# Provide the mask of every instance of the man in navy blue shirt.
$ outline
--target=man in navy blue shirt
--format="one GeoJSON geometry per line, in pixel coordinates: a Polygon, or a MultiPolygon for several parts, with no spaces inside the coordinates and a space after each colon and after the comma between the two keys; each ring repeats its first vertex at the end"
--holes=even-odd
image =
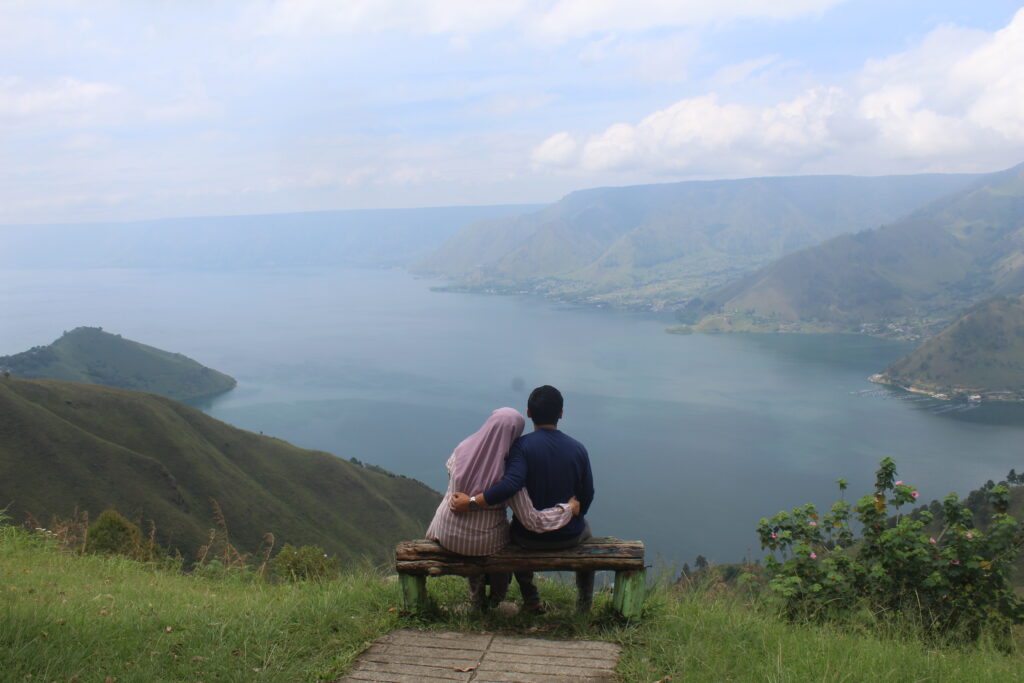
{"type": "MultiPolygon", "coordinates": [[[[452,498],[452,509],[457,512],[470,511],[482,506],[499,504],[509,499],[525,485],[535,509],[544,509],[576,498],[579,511],[566,526],[554,531],[539,533],[529,531],[514,516],[511,526],[512,540],[521,546],[532,549],[557,549],[573,547],[591,536],[585,516],[594,498],[593,478],[588,453],[581,443],[557,429],[557,423],[563,414],[563,397],[555,387],[545,385],[534,389],[528,400],[527,416],[534,422],[534,431],[519,438],[513,443],[507,461],[503,479],[486,490],[473,496],[457,492],[452,498]]],[[[533,572],[517,572],[516,576],[527,610],[542,611],[538,592],[533,582],[533,572]]],[[[593,590],[593,572],[577,572],[578,606],[580,610],[589,609],[593,590]]]]}

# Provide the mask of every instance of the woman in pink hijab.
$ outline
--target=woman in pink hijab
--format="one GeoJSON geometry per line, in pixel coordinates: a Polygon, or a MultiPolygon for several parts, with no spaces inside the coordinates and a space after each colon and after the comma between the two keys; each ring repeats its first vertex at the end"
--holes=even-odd
{"type": "MultiPolygon", "coordinates": [[[[513,408],[504,407],[495,410],[479,430],[458,444],[446,464],[449,477],[449,486],[427,531],[427,538],[437,541],[448,550],[463,555],[490,555],[503,549],[510,541],[509,526],[504,505],[481,509],[471,514],[455,514],[450,508],[450,499],[456,491],[483,491],[502,479],[505,461],[513,441],[522,434],[525,422],[521,414],[513,408]]],[[[544,510],[535,510],[525,487],[507,502],[524,527],[536,532],[552,531],[566,525],[572,519],[573,507],[570,501],[544,510]]],[[[475,607],[482,608],[488,603],[497,604],[504,598],[510,579],[509,574],[469,577],[471,598],[475,607]],[[487,582],[492,586],[489,601],[484,594],[487,582]]]]}

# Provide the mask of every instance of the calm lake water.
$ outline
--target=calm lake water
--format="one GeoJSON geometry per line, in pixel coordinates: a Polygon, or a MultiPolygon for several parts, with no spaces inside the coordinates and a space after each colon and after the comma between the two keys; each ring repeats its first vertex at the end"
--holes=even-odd
{"type": "Polygon", "coordinates": [[[431,292],[432,284],[396,270],[295,271],[214,273],[125,270],[0,270],[0,356],[51,342],[67,328],[96,324],[123,336],[187,355],[238,378],[239,388],[202,406],[209,414],[235,425],[385,467],[444,490],[444,463],[455,443],[478,427],[494,407],[510,405],[523,411],[531,387],[549,382],[561,389],[567,401],[562,428],[589,447],[598,492],[590,517],[595,533],[646,540],[651,558],[676,567],[702,553],[712,562],[731,562],[759,552],[754,531],[758,518],[811,501],[828,506],[836,497],[835,478],[849,479],[853,498],[867,491],[880,458],[894,455],[902,478],[921,489],[923,501],[967,490],[1023,467],[1024,410],[1019,406],[984,406],[968,411],[879,389],[865,380],[910,349],[908,345],[855,336],[665,335],[670,318],[569,307],[537,299],[431,292]]]}

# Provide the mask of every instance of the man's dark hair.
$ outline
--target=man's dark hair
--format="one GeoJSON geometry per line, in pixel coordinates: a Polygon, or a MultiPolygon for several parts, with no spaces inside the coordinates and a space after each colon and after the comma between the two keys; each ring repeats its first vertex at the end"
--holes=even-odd
{"type": "Polygon", "coordinates": [[[534,424],[543,425],[556,425],[561,416],[563,408],[563,398],[558,389],[549,385],[544,385],[534,389],[529,396],[527,408],[534,424]]]}

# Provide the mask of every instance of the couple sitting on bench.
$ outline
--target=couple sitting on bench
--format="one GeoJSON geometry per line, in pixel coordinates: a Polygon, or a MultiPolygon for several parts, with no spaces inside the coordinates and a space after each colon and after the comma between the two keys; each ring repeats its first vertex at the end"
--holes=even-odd
{"type": "MultiPolygon", "coordinates": [[[[553,550],[573,547],[592,536],[585,516],[593,499],[594,491],[589,456],[583,445],[556,428],[563,411],[563,397],[556,388],[546,385],[533,390],[528,400],[527,416],[534,422],[534,432],[521,437],[526,420],[513,408],[496,409],[479,430],[461,442],[447,461],[449,487],[428,529],[427,536],[451,552],[473,556],[491,555],[500,551],[511,541],[527,549],[553,550]],[[511,527],[506,518],[506,504],[514,509],[511,527]]],[[[509,573],[468,576],[472,606],[482,610],[502,602],[512,578],[509,573]]],[[[531,571],[516,571],[515,575],[527,612],[544,612],[531,571]]],[[[579,610],[588,611],[592,599],[594,571],[576,571],[579,610]]]]}

